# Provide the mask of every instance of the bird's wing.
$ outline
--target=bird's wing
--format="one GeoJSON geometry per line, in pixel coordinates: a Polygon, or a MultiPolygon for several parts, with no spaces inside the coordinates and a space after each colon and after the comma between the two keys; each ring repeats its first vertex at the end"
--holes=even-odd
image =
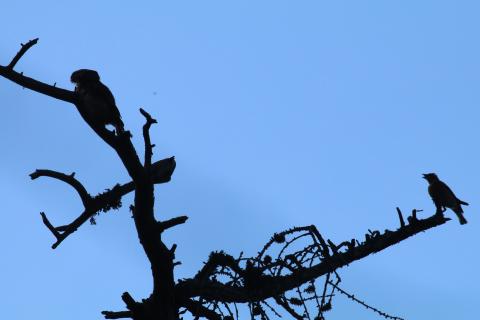
{"type": "Polygon", "coordinates": [[[442,186],[442,196],[448,201],[452,203],[456,202],[459,205],[468,205],[468,203],[461,200],[457,198],[453,191],[449,188],[450,187],[443,182],[441,180],[440,182],[442,186]]]}
{"type": "Polygon", "coordinates": [[[107,104],[111,110],[110,111],[115,118],[121,119],[121,115],[116,105],[114,96],[113,95],[109,88],[103,84],[104,83],[99,82],[98,87],[98,91],[107,104]]]}
{"type": "Polygon", "coordinates": [[[440,192],[442,197],[446,199],[455,198],[456,200],[456,197],[454,193],[449,187],[448,185],[441,181],[439,181],[439,192],[440,192]]]}

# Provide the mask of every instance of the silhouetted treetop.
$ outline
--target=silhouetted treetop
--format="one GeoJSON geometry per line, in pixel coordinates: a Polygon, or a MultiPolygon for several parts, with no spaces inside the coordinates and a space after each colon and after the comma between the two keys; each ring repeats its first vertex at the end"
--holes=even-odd
{"type": "Polygon", "coordinates": [[[457,198],[447,185],[431,175],[424,176],[430,183],[429,191],[438,209],[429,217],[419,220],[415,208],[405,220],[402,211],[397,207],[398,227],[391,230],[369,230],[359,239],[352,238],[336,244],[313,225],[291,228],[274,234],[257,254],[249,257],[232,255],[223,251],[212,252],[200,270],[190,278],[175,280],[175,266],[181,263],[175,258],[176,244],[169,246],[162,239],[162,232],[187,222],[188,216],[156,217],[154,213],[154,191],[155,185],[169,182],[176,167],[174,156],[154,162],[150,129],[157,121],[143,108],[138,109],[145,120],[142,132],[144,140],[144,152],[142,160],[131,140],[132,135],[125,126],[113,95],[95,70],[81,69],[74,72],[70,79],[77,85],[74,91],[59,88],[28,77],[14,70],[17,63],[39,40],[35,39],[25,43],[7,66],[0,66],[0,75],[25,88],[73,104],[91,129],[116,152],[131,180],[105,187],[103,192],[92,196],[73,172],[69,174],[47,169],[38,169],[29,175],[33,181],[44,176],[70,185],[76,192],[84,208],[73,221],[62,225],[56,225],[50,221],[45,213],[41,212],[42,221],[55,238],[52,248],[56,248],[87,221],[95,225],[98,215],[122,208],[122,197],[134,191],[134,203],[129,207],[140,243],[150,264],[153,287],[151,295],[136,301],[127,291],[121,296],[126,310],[101,312],[108,319],[130,318],[137,320],[176,320],[189,312],[195,319],[228,320],[247,318],[265,320],[285,316],[296,319],[325,319],[327,311],[333,308],[333,299],[337,294],[345,296],[385,318],[399,320],[403,318],[390,315],[370,305],[341,288],[340,269],[420,233],[442,225],[451,219],[444,217],[445,208],[450,208],[457,214],[461,222],[466,224],[461,206],[468,204],[457,198]],[[113,124],[114,130],[108,128],[113,124]]]}

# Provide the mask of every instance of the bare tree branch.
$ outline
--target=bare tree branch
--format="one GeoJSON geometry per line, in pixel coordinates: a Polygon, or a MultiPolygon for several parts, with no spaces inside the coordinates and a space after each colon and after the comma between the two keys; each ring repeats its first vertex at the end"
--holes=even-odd
{"type": "MultiPolygon", "coordinates": [[[[57,227],[53,227],[46,215],[42,212],[42,221],[52,233],[57,240],[52,246],[52,249],[57,248],[67,237],[73,233],[82,225],[91,219],[97,212],[112,208],[112,204],[119,202],[123,196],[135,190],[135,185],[133,181],[122,185],[116,185],[105,192],[93,197],[91,197],[83,185],[75,178],[73,174],[69,175],[51,170],[37,170],[29,175],[33,180],[42,177],[50,177],[64,182],[70,185],[76,190],[80,197],[84,206],[83,212],[73,221],[70,224],[57,227]]],[[[169,182],[175,168],[175,159],[172,157],[165,159],[153,163],[151,169],[151,174],[153,182],[157,184],[169,182]]],[[[177,220],[170,221],[169,224],[181,221],[183,217],[178,217],[177,220]]]]}
{"type": "Polygon", "coordinates": [[[10,63],[6,68],[13,69],[16,64],[26,52],[28,50],[34,45],[38,42],[38,37],[27,42],[27,44],[21,44],[21,48],[17,54],[14,57],[10,63]]]}
{"type": "Polygon", "coordinates": [[[140,113],[146,118],[146,122],[144,126],[143,127],[143,132],[145,148],[144,164],[145,168],[149,170],[151,166],[151,162],[153,153],[152,148],[153,150],[154,145],[151,144],[150,136],[149,131],[152,124],[157,123],[157,121],[151,117],[151,115],[147,112],[144,109],[140,108],[140,113]]]}
{"type": "Polygon", "coordinates": [[[116,319],[129,318],[133,318],[133,313],[130,311],[121,311],[117,312],[111,311],[102,311],[101,313],[104,315],[105,319],[116,319]]]}
{"type": "Polygon", "coordinates": [[[383,317],[387,319],[398,320],[404,320],[403,318],[392,316],[380,310],[365,303],[364,301],[360,300],[353,295],[348,293],[336,285],[335,283],[330,282],[328,283],[336,289],[338,291],[349,298],[350,299],[371,310],[383,317]]]}
{"type": "Polygon", "coordinates": [[[208,277],[212,275],[217,267],[227,267],[233,270],[243,277],[246,271],[242,269],[239,265],[237,260],[230,255],[226,254],[223,252],[212,252],[210,255],[208,260],[200,271],[195,275],[194,279],[202,283],[207,281],[208,277]]]}
{"type": "Polygon", "coordinates": [[[40,212],[40,214],[42,218],[42,220],[45,225],[52,233],[57,239],[61,238],[61,234],[55,229],[46,216],[44,212],[40,212]]]}
{"type": "Polygon", "coordinates": [[[133,298],[128,292],[124,292],[121,297],[124,302],[129,310],[134,311],[135,311],[136,308],[138,308],[139,303],[136,302],[133,298]]]}
{"type": "Polygon", "coordinates": [[[4,66],[0,66],[0,75],[23,87],[54,98],[60,100],[72,103],[74,103],[77,101],[77,97],[75,93],[71,91],[46,84],[28,77],[9,68],[4,66]]]}
{"type": "Polygon", "coordinates": [[[400,227],[404,227],[405,226],[405,222],[401,211],[399,207],[396,207],[397,212],[399,219],[400,223],[400,227]]]}
{"type": "Polygon", "coordinates": [[[292,308],[290,306],[284,299],[283,297],[274,297],[275,302],[282,307],[294,318],[298,320],[302,320],[305,319],[292,308]]]}
{"type": "Polygon", "coordinates": [[[34,45],[38,42],[38,38],[36,39],[30,40],[27,44],[23,45],[21,49],[14,57],[8,66],[4,66],[0,65],[0,75],[23,87],[46,95],[57,99],[72,103],[76,103],[78,99],[75,93],[71,91],[59,88],[41,82],[25,76],[21,73],[19,73],[13,70],[14,67],[24,54],[34,45]]]}
{"type": "Polygon", "coordinates": [[[159,222],[157,222],[157,226],[160,233],[161,233],[167,229],[171,228],[180,224],[181,224],[185,223],[188,219],[188,217],[186,216],[180,216],[165,221],[159,222]]]}
{"type": "Polygon", "coordinates": [[[209,320],[221,320],[222,318],[220,315],[213,311],[205,307],[199,302],[195,301],[191,299],[187,299],[183,301],[181,301],[180,306],[185,307],[193,316],[197,318],[201,317],[205,318],[209,320]]]}
{"type": "Polygon", "coordinates": [[[80,197],[84,206],[88,206],[92,198],[87,191],[83,185],[74,177],[75,173],[69,175],[59,172],[52,170],[41,169],[37,169],[36,171],[30,174],[31,179],[34,180],[40,177],[49,177],[60,180],[72,186],[76,190],[80,197]]]}
{"type": "Polygon", "coordinates": [[[201,281],[197,275],[194,279],[189,279],[179,282],[176,286],[176,292],[177,296],[186,298],[200,296],[210,300],[243,303],[264,300],[295,288],[302,284],[332,272],[362,258],[385,249],[423,231],[439,226],[450,220],[440,215],[436,214],[428,218],[421,220],[416,220],[412,219],[412,223],[395,231],[386,230],[384,233],[369,239],[361,245],[343,252],[339,252],[317,264],[309,268],[303,268],[286,275],[272,276],[262,275],[256,280],[256,285],[248,287],[232,287],[218,282],[210,281],[201,281]]]}

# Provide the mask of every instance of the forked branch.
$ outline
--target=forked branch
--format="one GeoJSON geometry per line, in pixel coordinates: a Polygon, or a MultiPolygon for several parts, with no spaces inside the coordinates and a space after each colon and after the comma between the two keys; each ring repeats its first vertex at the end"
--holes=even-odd
{"type": "MultiPolygon", "coordinates": [[[[90,196],[83,184],[75,178],[73,173],[69,175],[52,170],[38,169],[29,176],[34,180],[40,177],[50,177],[66,183],[73,187],[79,195],[82,201],[84,208],[83,212],[73,221],[69,224],[56,227],[52,225],[45,213],[41,213],[43,223],[52,233],[55,237],[56,241],[52,246],[53,250],[70,235],[76,231],[79,227],[89,220],[100,211],[106,212],[111,209],[118,209],[121,204],[121,198],[125,195],[135,190],[135,185],[133,181],[127,183],[122,185],[116,185],[102,193],[99,194],[94,197],[90,196]]],[[[151,176],[154,183],[158,184],[170,181],[171,177],[175,168],[175,159],[172,157],[155,162],[151,167],[151,176]]],[[[162,225],[165,227],[173,226],[172,224],[178,224],[186,221],[187,217],[177,217],[171,221],[165,221],[166,225],[162,225]]]]}
{"type": "Polygon", "coordinates": [[[18,53],[14,57],[9,64],[10,65],[4,66],[0,65],[0,75],[23,87],[37,92],[60,100],[72,103],[76,103],[77,99],[76,94],[72,91],[67,90],[59,88],[55,86],[50,85],[25,76],[24,77],[23,73],[19,73],[13,70],[14,67],[27,51],[32,47],[38,42],[38,38],[36,39],[30,40],[27,44],[23,45],[18,53]]]}
{"type": "Polygon", "coordinates": [[[26,52],[28,50],[34,45],[38,42],[38,38],[36,38],[29,41],[25,44],[22,43],[21,45],[21,49],[19,51],[14,57],[10,63],[7,67],[8,68],[13,70],[14,67],[21,58],[26,52]]]}

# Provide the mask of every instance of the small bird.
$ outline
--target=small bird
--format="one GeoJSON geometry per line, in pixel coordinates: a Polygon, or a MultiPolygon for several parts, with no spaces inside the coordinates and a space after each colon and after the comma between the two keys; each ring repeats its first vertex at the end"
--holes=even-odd
{"type": "Polygon", "coordinates": [[[443,213],[448,208],[452,210],[457,216],[459,220],[462,225],[467,223],[467,221],[463,215],[463,210],[461,205],[468,205],[468,203],[461,200],[457,198],[453,192],[445,183],[441,181],[435,173],[426,173],[428,174],[423,174],[423,178],[426,179],[429,184],[428,191],[437,209],[437,213],[443,213]]]}
{"type": "Polygon", "coordinates": [[[99,74],[95,70],[81,69],[72,73],[70,81],[76,85],[75,91],[80,97],[86,116],[91,122],[97,126],[103,126],[110,124],[114,126],[117,134],[124,132],[124,125],[122,121],[120,113],[116,105],[114,97],[108,87],[103,84],[100,80],[99,74]]]}

